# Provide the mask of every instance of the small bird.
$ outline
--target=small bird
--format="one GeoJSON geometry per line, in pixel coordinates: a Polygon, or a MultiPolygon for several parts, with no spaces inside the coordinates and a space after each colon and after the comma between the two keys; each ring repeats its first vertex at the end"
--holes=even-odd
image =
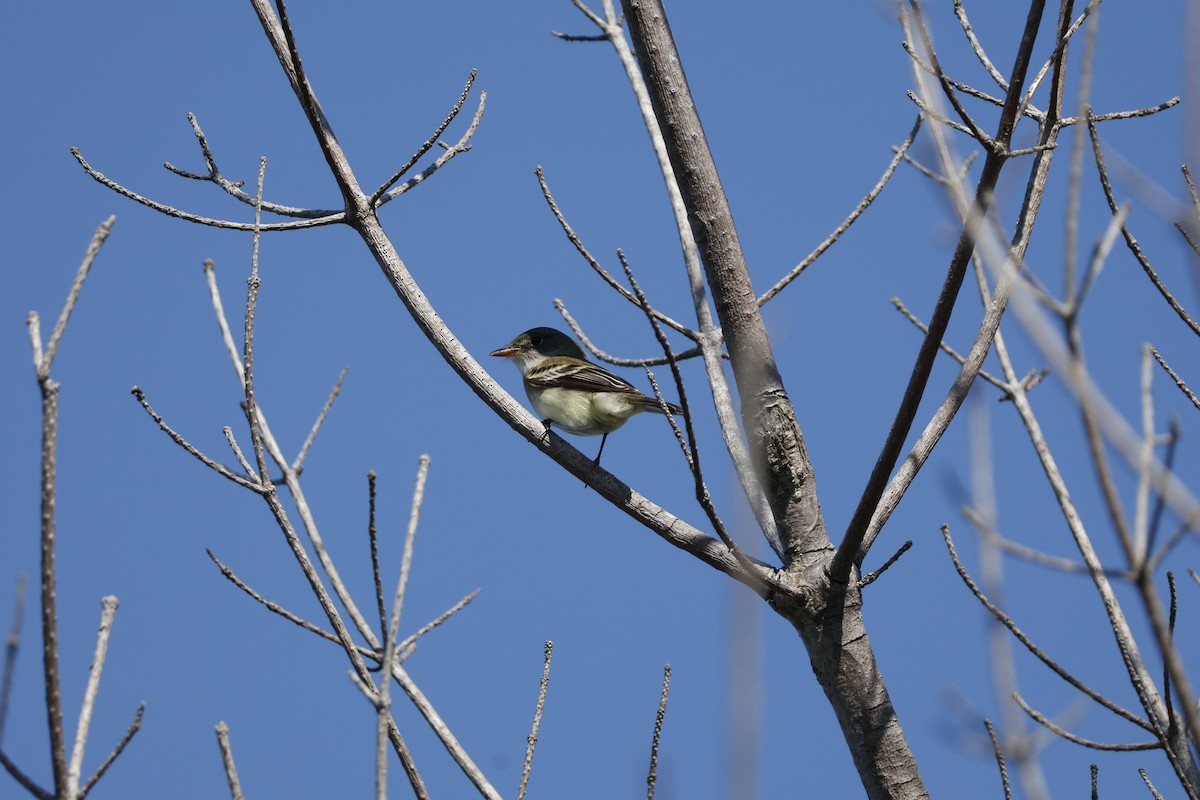
{"type": "MultiPolygon", "coordinates": [[[[598,466],[607,435],[619,428],[634,414],[649,411],[663,413],[657,400],[644,394],[626,380],[589,361],[578,344],[562,332],[548,327],[537,327],[520,334],[506,346],[492,352],[491,356],[511,358],[521,372],[527,396],[547,429],[553,424],[570,433],[581,435],[604,435],[594,463],[598,466]]],[[[668,402],[667,407],[673,415],[681,415],[683,410],[668,402]]]]}

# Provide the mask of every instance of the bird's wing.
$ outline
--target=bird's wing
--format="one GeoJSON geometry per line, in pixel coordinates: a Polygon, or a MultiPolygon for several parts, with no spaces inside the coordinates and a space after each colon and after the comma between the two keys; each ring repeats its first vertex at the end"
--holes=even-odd
{"type": "Polygon", "coordinates": [[[641,395],[640,391],[626,380],[594,364],[577,360],[567,361],[552,360],[531,370],[524,378],[531,385],[548,388],[554,387],[596,392],[612,392],[641,395]]]}

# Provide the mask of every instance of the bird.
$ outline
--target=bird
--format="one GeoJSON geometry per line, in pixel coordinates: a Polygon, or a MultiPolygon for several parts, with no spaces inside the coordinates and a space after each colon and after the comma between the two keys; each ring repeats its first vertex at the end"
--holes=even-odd
{"type": "MultiPolygon", "coordinates": [[[[567,432],[578,435],[602,435],[601,446],[593,463],[598,466],[608,434],[620,428],[633,415],[643,412],[663,412],[658,400],[643,393],[626,380],[589,361],[581,347],[563,332],[550,327],[536,327],[521,333],[505,346],[491,352],[491,356],[511,359],[521,372],[526,393],[548,433],[552,424],[567,432]]],[[[671,415],[683,415],[683,410],[675,404],[665,403],[671,415]]]]}

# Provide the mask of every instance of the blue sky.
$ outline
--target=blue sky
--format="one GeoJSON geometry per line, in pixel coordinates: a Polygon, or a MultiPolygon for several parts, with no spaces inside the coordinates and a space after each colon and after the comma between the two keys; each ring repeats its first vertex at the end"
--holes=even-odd
{"type": "MultiPolygon", "coordinates": [[[[265,596],[314,621],[321,615],[262,502],[202,467],[159,433],[128,393],[136,383],[167,421],[213,457],[231,463],[220,429],[240,425],[239,391],[216,329],[200,265],[212,257],[232,324],[240,326],[251,237],[171,220],[113,194],[85,176],[68,151],[76,145],[98,170],[141,193],[198,213],[249,220],[248,210],[212,188],[167,173],[164,160],[194,171],[203,166],[185,115],[195,113],[226,175],[253,183],[260,154],[268,157],[266,196],[289,205],[335,208],[339,194],[248,4],[14,6],[0,35],[7,185],[0,217],[8,264],[0,273],[0,452],[0,620],[10,620],[18,575],[37,575],[39,405],[24,322],[32,308],[51,326],[93,229],[112,213],[118,220],[88,282],[53,369],[62,387],[59,487],[59,603],[67,729],[72,732],[104,594],[121,598],[84,771],[94,769],[145,699],[145,725],[96,796],[216,797],[226,792],[212,725],[227,720],[247,796],[365,796],[373,782],[373,718],[337,650],[260,609],[218,574],[207,547],[265,596]]],[[[350,368],[342,394],[307,460],[303,483],[327,543],[362,606],[371,607],[365,473],[379,473],[379,522],[386,581],[394,581],[419,454],[433,457],[403,625],[409,632],[478,587],[475,603],[420,644],[409,671],[504,796],[515,796],[546,640],[555,641],[555,662],[531,787],[532,797],[632,797],[642,793],[662,665],[674,668],[659,768],[659,798],[724,797],[735,628],[759,644],[740,644],[761,714],[758,796],[856,796],[860,786],[828,706],[792,629],[728,580],[637,527],[520,439],[467,390],[420,335],[352,232],[326,228],[263,238],[257,344],[258,395],[286,452],[295,453],[343,365],[350,368]]],[[[562,209],[589,247],[612,269],[623,247],[651,300],[677,319],[693,319],[673,223],[632,96],[608,45],[560,42],[548,32],[590,33],[587,22],[568,2],[290,5],[305,64],[361,183],[373,186],[402,164],[444,116],[473,67],[489,100],[473,149],[381,213],[399,253],[454,332],[479,359],[532,325],[558,325],[558,297],[606,351],[632,358],[658,350],[638,311],[605,289],[575,254],[543,202],[533,171],[540,163],[562,209]]],[[[913,124],[912,77],[890,4],[672,4],[667,9],[759,292],[776,281],[832,230],[875,182],[913,124]]],[[[887,302],[893,295],[927,318],[955,241],[947,199],[912,168],[902,168],[871,210],[821,261],[764,310],[812,460],[830,533],[841,535],[885,434],[920,338],[887,302]]],[[[969,566],[978,567],[974,537],[958,512],[968,480],[965,414],[937,450],[867,561],[875,567],[908,538],[915,547],[866,594],[866,623],[904,728],[934,796],[1000,796],[995,766],[965,739],[982,731],[961,709],[999,716],[987,671],[986,617],[955,575],[937,527],[949,521],[969,566]]],[[[1138,237],[1182,302],[1198,308],[1195,264],[1161,212],[1185,201],[1186,103],[1154,118],[1103,126],[1104,145],[1130,165],[1116,180],[1138,237]]],[[[1099,381],[1121,412],[1136,421],[1140,346],[1149,340],[1187,376],[1197,347],[1119,246],[1083,315],[1088,350],[1099,381]]],[[[1005,598],[1018,622],[1066,666],[1131,708],[1136,704],[1088,581],[1010,562],[1005,598]]],[[[1169,1],[1148,14],[1136,3],[1103,8],[1093,103],[1099,112],[1150,106],[1185,92],[1183,3],[1169,1]]],[[[1002,529],[1013,538],[1059,556],[1075,552],[1012,411],[985,388],[978,399],[992,422],[1002,529]]],[[[607,442],[605,467],[689,522],[703,521],[675,441],[661,420],[640,416],[607,442]]],[[[50,785],[33,590],[3,747],[31,776],[50,785]]],[[[1052,377],[1033,399],[1101,555],[1120,564],[1065,392],[1052,377]]],[[[715,500],[749,548],[765,554],[728,469],[698,363],[684,365],[715,500]]],[[[1018,653],[1016,670],[1027,698],[1087,736],[1124,741],[1141,739],[1018,653]]],[[[1063,145],[1028,266],[1053,288],[1060,287],[1067,145],[1063,145]]],[[[396,715],[435,798],[469,796],[469,788],[417,715],[401,703],[396,715]]],[[[1025,14],[1003,3],[968,3],[978,33],[1001,70],[1008,71],[1025,14]]],[[[1140,792],[1139,766],[1169,795],[1173,780],[1161,756],[1100,755],[1102,797],[1140,792]]],[[[1041,760],[1054,796],[1083,796],[1095,753],[1055,741],[1041,760]]],[[[926,10],[944,63],[963,81],[987,85],[946,3],[926,10]]],[[[1180,475],[1196,476],[1196,413],[1156,371],[1157,421],[1181,416],[1180,475]]],[[[1081,259],[1109,221],[1093,170],[1085,159],[1081,259]]],[[[1028,162],[1013,163],[997,191],[1007,223],[1019,204],[1028,162]]],[[[978,301],[962,298],[949,337],[964,351],[978,322],[978,301]]],[[[1005,329],[1019,370],[1044,365],[1012,321],[1005,329]]],[[[918,430],[954,378],[948,359],[935,369],[918,430]]],[[[1181,584],[1181,628],[1193,627],[1200,587],[1181,584]]],[[[1198,553],[1187,540],[1167,566],[1183,575],[1198,553]]],[[[515,369],[494,363],[497,380],[524,401],[515,369]]],[[[1133,625],[1144,628],[1132,594],[1121,592],[1133,625]]],[[[1131,472],[1118,470],[1127,508],[1133,504],[1131,472]]],[[[575,440],[590,456],[599,440],[575,440]]]]}

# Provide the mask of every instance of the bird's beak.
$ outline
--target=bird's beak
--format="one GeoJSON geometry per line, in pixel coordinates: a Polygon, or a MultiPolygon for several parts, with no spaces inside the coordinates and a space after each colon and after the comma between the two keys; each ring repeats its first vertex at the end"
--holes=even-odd
{"type": "Polygon", "coordinates": [[[498,357],[510,358],[516,355],[520,350],[520,348],[509,345],[496,350],[490,353],[491,356],[498,357]]]}

